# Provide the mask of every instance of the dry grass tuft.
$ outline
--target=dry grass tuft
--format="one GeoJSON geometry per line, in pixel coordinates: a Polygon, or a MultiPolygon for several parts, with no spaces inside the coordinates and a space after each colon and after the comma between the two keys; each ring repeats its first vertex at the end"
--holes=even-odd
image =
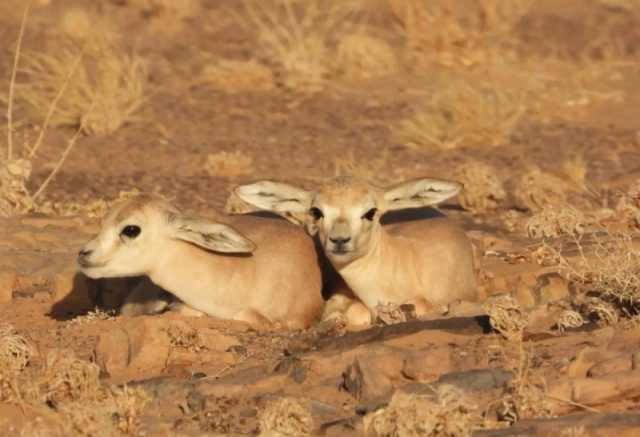
{"type": "Polygon", "coordinates": [[[556,323],[557,328],[560,332],[564,332],[568,328],[577,328],[585,324],[585,320],[579,312],[572,310],[564,310],[559,316],[556,323]]]}
{"type": "Polygon", "coordinates": [[[568,202],[568,193],[576,189],[564,179],[550,173],[544,171],[536,166],[531,166],[518,178],[513,194],[518,207],[532,211],[540,211],[547,206],[553,206],[566,205],[568,202]]]}
{"type": "Polygon", "coordinates": [[[173,324],[168,327],[167,332],[171,345],[175,347],[186,349],[192,352],[199,352],[206,349],[206,345],[200,333],[200,331],[186,324],[173,324]]]}
{"type": "Polygon", "coordinates": [[[435,93],[431,99],[423,108],[417,109],[412,117],[401,121],[395,130],[398,140],[413,148],[432,147],[448,150],[464,146],[496,146],[506,144],[525,111],[524,101],[525,93],[504,89],[498,84],[485,82],[479,84],[457,83],[435,93]]]}
{"type": "Polygon", "coordinates": [[[397,391],[393,396],[388,406],[373,413],[368,414],[364,419],[365,435],[381,437],[431,436],[450,436],[463,437],[472,435],[472,413],[475,408],[471,400],[466,398],[463,392],[453,386],[447,385],[439,385],[433,395],[425,395],[409,394],[397,391]]]}
{"type": "Polygon", "coordinates": [[[147,404],[152,400],[143,388],[139,387],[130,387],[126,386],[120,388],[112,389],[110,395],[110,401],[112,402],[114,412],[111,416],[116,422],[116,428],[122,433],[126,435],[140,435],[141,429],[140,417],[147,404]]]}
{"type": "Polygon", "coordinates": [[[524,330],[528,323],[528,316],[514,298],[508,295],[503,295],[488,299],[483,306],[490,319],[491,326],[509,340],[521,339],[524,330]]]}
{"type": "Polygon", "coordinates": [[[135,114],[141,107],[146,97],[147,67],[145,61],[139,56],[126,54],[115,46],[101,45],[92,48],[85,46],[84,52],[74,44],[62,44],[56,50],[54,55],[46,53],[33,53],[25,55],[24,66],[19,68],[23,78],[20,83],[16,83],[17,95],[17,102],[26,108],[27,112],[38,121],[48,120],[51,126],[82,126],[83,133],[97,135],[110,135],[126,123],[135,121],[135,114]],[[49,104],[53,101],[57,102],[55,109],[50,115],[49,104]]]}
{"type": "Polygon", "coordinates": [[[208,154],[205,164],[205,171],[211,176],[218,177],[233,178],[248,175],[254,173],[253,161],[252,157],[241,152],[237,151],[232,152],[223,151],[212,154],[208,154]]]}
{"type": "Polygon", "coordinates": [[[303,436],[307,436],[311,435],[314,426],[313,419],[308,409],[299,401],[293,398],[281,398],[267,402],[265,407],[259,414],[258,418],[260,431],[260,436],[268,437],[303,436]]]}
{"type": "Polygon", "coordinates": [[[34,201],[26,185],[30,177],[32,169],[31,162],[25,159],[18,159],[0,162],[0,217],[7,217],[17,213],[23,213],[31,210],[34,206],[34,201]]]}
{"type": "Polygon", "coordinates": [[[435,63],[449,67],[469,67],[488,62],[500,48],[500,41],[528,12],[534,0],[483,0],[471,3],[458,0],[439,0],[426,2],[419,0],[388,0],[391,9],[398,20],[405,39],[405,56],[408,62],[419,68],[426,63],[435,63]]]}
{"type": "Polygon", "coordinates": [[[473,160],[467,162],[456,168],[454,175],[454,179],[464,184],[464,188],[458,196],[461,205],[466,209],[476,214],[480,214],[489,212],[498,208],[500,204],[506,197],[504,186],[493,167],[485,163],[473,160]]]}
{"type": "Polygon", "coordinates": [[[95,400],[100,396],[101,385],[99,379],[100,369],[96,364],[81,360],[66,351],[60,351],[56,350],[51,352],[47,355],[44,371],[41,377],[41,391],[46,401],[56,405],[72,401],[85,400],[95,400]]]}
{"type": "Polygon", "coordinates": [[[276,0],[270,4],[261,0],[244,0],[244,14],[237,17],[240,24],[248,29],[257,31],[258,45],[261,54],[281,72],[283,85],[291,89],[306,92],[317,92],[326,85],[326,79],[330,73],[332,62],[332,56],[328,47],[329,38],[344,24],[344,20],[351,10],[344,6],[349,2],[328,2],[324,0],[309,0],[302,2],[294,0],[276,0]]]}
{"type": "Polygon", "coordinates": [[[74,7],[65,10],[60,19],[59,25],[52,32],[51,39],[61,37],[56,32],[61,34],[75,43],[79,46],[83,46],[90,52],[99,52],[102,47],[116,45],[119,39],[119,34],[114,25],[103,16],[98,16],[94,14],[90,14],[86,9],[78,7],[74,7]]]}
{"type": "Polygon", "coordinates": [[[530,217],[526,225],[526,231],[530,238],[537,239],[557,238],[561,236],[569,236],[578,237],[584,234],[586,228],[591,223],[584,213],[570,206],[546,206],[539,212],[530,217]]]}
{"type": "Polygon", "coordinates": [[[392,47],[384,40],[363,34],[356,33],[342,38],[337,48],[335,67],[337,74],[349,80],[359,80],[376,78],[391,75],[397,72],[399,68],[399,63],[396,55],[392,47]]]}
{"type": "Polygon", "coordinates": [[[0,328],[0,374],[14,374],[25,369],[29,363],[34,353],[34,350],[27,340],[21,335],[17,333],[12,325],[5,325],[0,328]]]}
{"type": "Polygon", "coordinates": [[[197,83],[206,86],[228,92],[249,91],[268,91],[274,88],[274,77],[272,71],[267,67],[253,60],[247,61],[226,60],[222,59],[214,63],[205,66],[201,73],[197,83]]]}

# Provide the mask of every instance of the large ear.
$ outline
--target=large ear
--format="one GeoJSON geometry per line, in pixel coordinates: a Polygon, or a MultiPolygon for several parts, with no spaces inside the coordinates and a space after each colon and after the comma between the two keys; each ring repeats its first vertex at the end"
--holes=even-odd
{"type": "Polygon", "coordinates": [[[256,249],[256,245],[250,240],[228,225],[212,222],[202,219],[188,218],[179,216],[175,216],[170,219],[173,226],[173,238],[179,239],[196,245],[202,248],[216,252],[229,253],[251,253],[256,249]]]}
{"type": "Polygon", "coordinates": [[[436,179],[423,178],[405,182],[389,188],[384,192],[384,198],[386,206],[386,210],[394,210],[408,208],[415,208],[433,205],[441,202],[454,196],[460,192],[463,187],[460,183],[456,182],[436,179]]]}
{"type": "Polygon", "coordinates": [[[308,212],[311,205],[312,198],[312,194],[304,189],[298,188],[288,184],[265,180],[250,184],[238,186],[233,191],[232,196],[236,196],[245,202],[260,209],[273,212],[298,225],[305,225],[308,220],[308,212]]]}

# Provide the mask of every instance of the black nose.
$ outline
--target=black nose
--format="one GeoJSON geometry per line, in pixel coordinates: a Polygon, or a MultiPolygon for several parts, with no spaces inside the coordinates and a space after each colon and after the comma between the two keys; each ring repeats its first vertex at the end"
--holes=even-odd
{"type": "Polygon", "coordinates": [[[347,243],[352,239],[349,237],[343,237],[331,238],[332,237],[329,238],[331,242],[339,246],[347,243]]]}
{"type": "Polygon", "coordinates": [[[80,258],[89,256],[92,252],[91,250],[87,250],[83,249],[79,251],[78,256],[80,258]]]}

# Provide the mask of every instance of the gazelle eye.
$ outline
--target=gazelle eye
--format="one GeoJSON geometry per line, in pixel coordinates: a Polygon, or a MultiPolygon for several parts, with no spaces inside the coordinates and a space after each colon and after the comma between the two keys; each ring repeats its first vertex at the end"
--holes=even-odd
{"type": "Polygon", "coordinates": [[[139,226],[133,225],[126,225],[121,231],[120,235],[125,236],[132,239],[137,237],[141,232],[141,228],[139,226]]]}
{"type": "Polygon", "coordinates": [[[373,208],[369,210],[362,216],[362,219],[365,219],[371,221],[374,219],[376,212],[377,214],[377,209],[375,208],[373,208]]]}
{"type": "Polygon", "coordinates": [[[309,211],[315,220],[319,220],[323,218],[324,216],[323,212],[318,208],[316,207],[312,207],[309,211]]]}

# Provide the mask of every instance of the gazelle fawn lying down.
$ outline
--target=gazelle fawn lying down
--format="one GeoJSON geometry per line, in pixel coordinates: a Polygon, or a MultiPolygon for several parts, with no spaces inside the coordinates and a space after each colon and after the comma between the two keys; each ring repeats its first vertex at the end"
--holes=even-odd
{"type": "Polygon", "coordinates": [[[303,231],[282,220],[242,216],[227,218],[226,223],[184,216],[172,205],[154,196],[140,195],[116,206],[104,219],[99,234],[85,245],[78,255],[78,264],[81,271],[91,278],[102,278],[146,275],[156,284],[177,297],[191,308],[219,318],[242,320],[255,325],[276,322],[291,328],[307,327],[317,319],[322,311],[321,276],[313,243],[303,231]]]}
{"type": "Polygon", "coordinates": [[[355,178],[339,177],[324,184],[316,190],[308,191],[283,183],[264,181],[237,187],[234,193],[243,200],[259,208],[278,213],[292,221],[305,226],[311,235],[317,235],[325,254],[353,292],[368,309],[353,307],[347,310],[348,321],[355,324],[369,323],[378,304],[413,304],[418,315],[423,314],[434,305],[446,304],[459,300],[477,300],[477,294],[472,245],[463,231],[446,218],[408,221],[383,226],[380,222],[381,216],[390,211],[434,205],[456,195],[463,188],[459,183],[434,179],[417,179],[384,189],[355,178]]]}

